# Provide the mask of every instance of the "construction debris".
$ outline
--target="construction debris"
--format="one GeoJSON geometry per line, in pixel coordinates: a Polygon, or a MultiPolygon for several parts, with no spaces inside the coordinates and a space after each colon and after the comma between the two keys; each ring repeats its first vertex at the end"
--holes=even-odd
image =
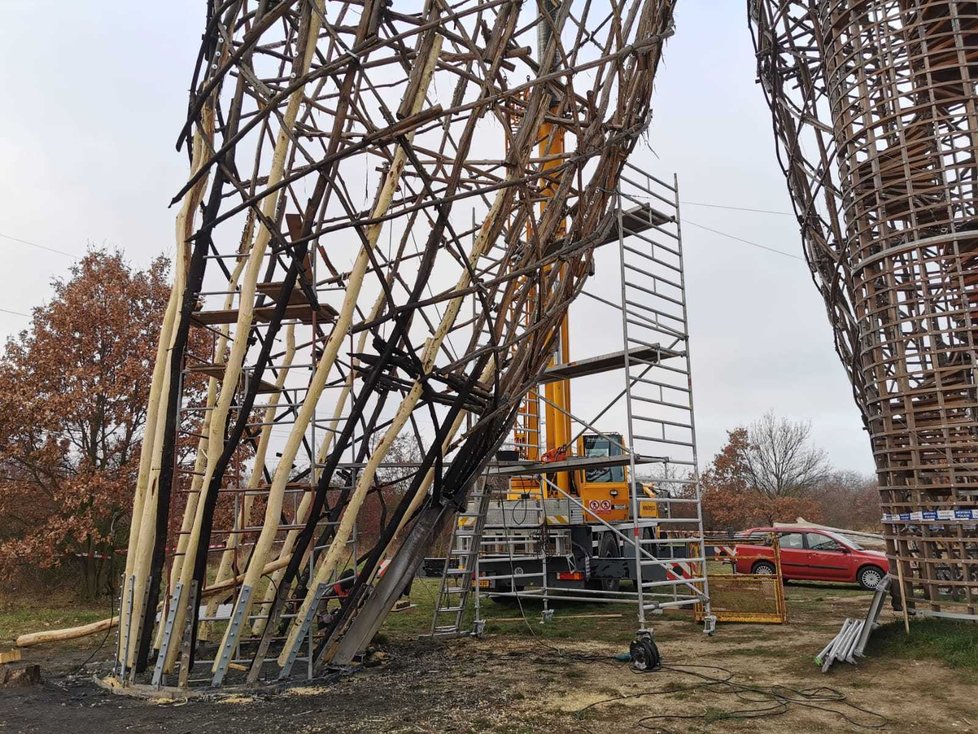
{"type": "Polygon", "coordinates": [[[827,672],[834,662],[839,661],[855,664],[857,657],[864,657],[864,651],[872,632],[878,625],[878,619],[890,587],[891,578],[888,574],[877,586],[866,619],[857,620],[846,617],[840,631],[815,658],[815,663],[820,666],[823,673],[827,672]]]}

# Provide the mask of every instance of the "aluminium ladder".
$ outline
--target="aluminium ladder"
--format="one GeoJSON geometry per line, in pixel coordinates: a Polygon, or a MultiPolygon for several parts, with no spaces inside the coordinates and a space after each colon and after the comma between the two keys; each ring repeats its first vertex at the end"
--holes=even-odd
{"type": "Polygon", "coordinates": [[[462,620],[473,584],[482,536],[490,503],[491,489],[484,477],[479,477],[464,509],[456,514],[447,554],[443,570],[430,633],[432,637],[452,637],[461,635],[462,620]]]}

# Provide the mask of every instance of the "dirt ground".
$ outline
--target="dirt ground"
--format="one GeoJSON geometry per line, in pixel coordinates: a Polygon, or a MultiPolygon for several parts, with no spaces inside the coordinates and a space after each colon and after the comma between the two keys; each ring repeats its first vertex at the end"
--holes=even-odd
{"type": "MultiPolygon", "coordinates": [[[[30,689],[0,691],[0,732],[171,732],[298,733],[315,732],[563,732],[602,733],[616,731],[691,732],[878,731],[895,732],[978,732],[978,681],[973,669],[952,669],[938,661],[905,659],[871,654],[857,666],[839,665],[823,676],[811,660],[847,617],[864,615],[870,595],[832,588],[791,586],[788,590],[790,625],[721,625],[711,638],[686,617],[658,618],[654,628],[666,669],[639,675],[612,657],[627,649],[631,622],[627,617],[580,619],[580,608],[557,611],[553,624],[542,627],[537,616],[529,615],[533,635],[511,609],[498,612],[485,637],[446,641],[418,640],[404,630],[424,625],[426,610],[420,606],[398,621],[385,648],[390,655],[385,664],[336,679],[288,688],[160,703],[111,694],[93,682],[105,649],[82,672],[74,673],[98,640],[71,648],[35,648],[24,656],[43,665],[44,684],[30,689]]],[[[882,621],[896,619],[888,609],[882,621]]]]}

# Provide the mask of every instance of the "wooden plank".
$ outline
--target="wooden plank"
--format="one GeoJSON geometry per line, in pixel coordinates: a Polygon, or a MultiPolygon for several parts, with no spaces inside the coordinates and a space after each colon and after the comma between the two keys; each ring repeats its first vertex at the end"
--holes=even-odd
{"type": "MultiPolygon", "coordinates": [[[[221,309],[219,310],[194,312],[192,318],[197,324],[207,326],[237,323],[238,309],[221,309]]],[[[283,320],[298,320],[306,324],[312,324],[314,312],[310,305],[306,302],[297,304],[291,304],[287,306],[283,315],[283,320]]],[[[336,317],[336,310],[325,304],[321,304],[315,315],[319,323],[323,324],[332,323],[336,317]]],[[[276,306],[262,306],[254,309],[255,322],[270,322],[276,306]]]]}
{"type": "Polygon", "coordinates": [[[22,653],[20,649],[16,649],[8,651],[0,652],[0,664],[4,664],[21,661],[22,657],[22,653]]]}
{"type": "MultiPolygon", "coordinates": [[[[572,361],[566,364],[549,367],[543,374],[539,384],[544,384],[558,380],[574,378],[623,369],[625,365],[625,350],[580,360],[572,361]]],[[[641,347],[628,350],[629,359],[643,363],[658,362],[665,358],[680,356],[681,353],[662,347],[641,347]]]]}

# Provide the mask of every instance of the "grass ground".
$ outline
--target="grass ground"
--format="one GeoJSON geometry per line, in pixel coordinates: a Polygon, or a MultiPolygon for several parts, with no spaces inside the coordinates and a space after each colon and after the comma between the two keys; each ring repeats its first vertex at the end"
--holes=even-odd
{"type": "Polygon", "coordinates": [[[875,631],[868,647],[868,655],[910,660],[936,660],[952,668],[978,673],[978,628],[972,623],[947,620],[923,619],[913,621],[911,636],[906,634],[902,621],[894,621],[883,625],[875,631]]]}
{"type": "Polygon", "coordinates": [[[110,607],[103,603],[79,601],[68,594],[45,595],[41,594],[34,596],[21,596],[10,598],[0,598],[0,646],[8,645],[19,635],[27,633],[83,625],[103,619],[110,616],[110,607]]]}
{"type": "MultiPolygon", "coordinates": [[[[486,621],[485,634],[519,638],[540,637],[544,639],[562,639],[585,638],[608,642],[628,642],[633,632],[635,611],[633,606],[625,604],[596,604],[561,602],[552,602],[551,606],[555,611],[555,622],[542,624],[542,603],[536,600],[522,600],[522,606],[512,599],[494,601],[483,598],[480,605],[481,617],[486,621]]],[[[416,579],[412,586],[411,609],[389,615],[382,630],[383,635],[391,641],[411,639],[430,632],[431,624],[439,582],[435,579],[416,579]]],[[[463,629],[467,629],[474,616],[474,610],[470,602],[463,629]]]]}

